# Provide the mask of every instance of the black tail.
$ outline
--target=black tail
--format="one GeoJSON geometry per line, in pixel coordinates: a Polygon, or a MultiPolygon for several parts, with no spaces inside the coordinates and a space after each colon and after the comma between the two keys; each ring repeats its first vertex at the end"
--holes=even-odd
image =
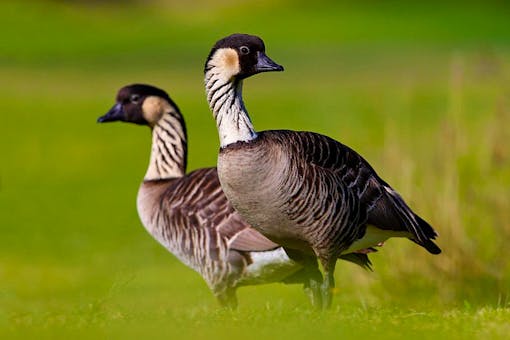
{"type": "Polygon", "coordinates": [[[420,242],[413,240],[415,242],[423,247],[429,252],[432,254],[440,254],[441,250],[432,240],[436,238],[438,235],[436,232],[427,222],[417,215],[415,215],[415,219],[419,224],[420,228],[423,232],[427,238],[424,242],[420,242]]]}
{"type": "Polygon", "coordinates": [[[386,206],[386,215],[389,209],[394,213],[389,215],[394,218],[396,217],[399,222],[392,225],[399,225],[406,229],[414,235],[411,240],[423,247],[433,254],[437,254],[441,253],[441,249],[432,241],[438,236],[435,230],[424,220],[413,212],[407,205],[401,196],[388,185],[386,184],[385,196],[387,200],[384,205],[386,206]]]}

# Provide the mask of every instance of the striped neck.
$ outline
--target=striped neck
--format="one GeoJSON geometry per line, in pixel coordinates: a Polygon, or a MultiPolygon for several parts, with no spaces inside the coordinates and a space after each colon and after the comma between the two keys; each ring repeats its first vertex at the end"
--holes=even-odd
{"type": "Polygon", "coordinates": [[[144,180],[156,180],[180,177],[185,176],[187,161],[187,140],[186,127],[183,119],[180,113],[175,111],[170,111],[163,114],[156,124],[152,128],[152,147],[149,165],[144,180]]]}
{"type": "Polygon", "coordinates": [[[211,110],[215,118],[220,140],[220,145],[222,148],[234,143],[241,141],[245,142],[255,139],[257,135],[249,117],[242,98],[242,81],[234,79],[226,79],[216,70],[215,66],[206,71],[205,80],[205,84],[208,103],[211,110]]]}

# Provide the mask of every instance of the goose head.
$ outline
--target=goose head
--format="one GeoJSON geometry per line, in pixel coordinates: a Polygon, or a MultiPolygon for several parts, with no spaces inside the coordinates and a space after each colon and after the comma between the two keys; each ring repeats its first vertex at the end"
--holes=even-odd
{"type": "Polygon", "coordinates": [[[285,69],[273,61],[265,53],[265,45],[261,38],[252,35],[242,34],[232,34],[216,42],[211,51],[207,59],[205,66],[205,73],[212,72],[216,75],[221,76],[227,81],[231,81],[235,79],[241,80],[261,72],[278,71],[282,71],[285,69]]]}
{"type": "Polygon", "coordinates": [[[179,112],[178,108],[166,92],[154,86],[142,84],[133,84],[121,88],[118,92],[116,99],[116,104],[104,115],[98,118],[99,123],[118,121],[128,122],[140,125],[147,125],[151,127],[155,126],[162,117],[165,112],[179,112]]]}

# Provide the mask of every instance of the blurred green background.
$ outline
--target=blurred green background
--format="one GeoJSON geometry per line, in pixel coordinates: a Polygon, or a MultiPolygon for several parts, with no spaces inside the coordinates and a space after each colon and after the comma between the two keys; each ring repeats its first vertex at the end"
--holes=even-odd
{"type": "Polygon", "coordinates": [[[337,337],[504,338],[510,334],[510,145],[510,7],[503,1],[412,2],[344,1],[228,0],[210,1],[1,1],[0,5],[0,154],[0,338],[92,338],[159,337],[184,338],[337,337]],[[126,124],[97,125],[95,120],[109,109],[120,86],[139,81],[165,88],[180,107],[187,121],[190,144],[189,170],[215,165],[218,146],[216,128],[206,103],[203,86],[203,63],[214,41],[233,32],[257,34],[264,38],[268,55],[286,68],[284,73],[259,75],[245,82],[245,101],[257,130],[281,128],[316,131],[330,136],[358,150],[406,199],[412,207],[436,227],[443,254],[433,257],[406,240],[391,240],[373,257],[375,272],[369,273],[343,262],[336,267],[337,291],[333,310],[323,315],[311,312],[300,286],[271,285],[239,289],[240,311],[232,313],[220,310],[201,278],[170,255],[147,234],[138,220],[135,203],[138,186],[145,172],[150,149],[150,130],[126,124]]]}

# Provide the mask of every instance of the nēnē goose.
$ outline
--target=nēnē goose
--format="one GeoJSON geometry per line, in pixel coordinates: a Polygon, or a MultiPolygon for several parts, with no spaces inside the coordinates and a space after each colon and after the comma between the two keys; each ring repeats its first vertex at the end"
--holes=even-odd
{"type": "Polygon", "coordinates": [[[433,228],[411,210],[401,197],[392,187],[379,177],[367,161],[350,148],[326,136],[315,133],[279,130],[255,132],[242,99],[242,83],[244,79],[260,72],[283,71],[283,67],[272,61],[265,53],[264,43],[259,37],[242,34],[234,34],[218,41],[213,47],[205,63],[205,85],[208,103],[216,121],[220,142],[220,152],[218,158],[218,173],[221,185],[228,199],[245,220],[268,238],[284,247],[318,259],[323,267],[324,277],[321,283],[314,277],[310,278],[309,285],[320,291],[318,304],[325,308],[330,307],[334,283],[334,271],[337,258],[343,254],[359,251],[363,253],[391,237],[405,237],[420,245],[433,254],[438,254],[442,251],[432,241],[437,235],[433,228]]]}
{"type": "MultiPolygon", "coordinates": [[[[291,259],[283,249],[246,224],[228,202],[221,189],[218,179],[216,168],[198,169],[186,175],[187,151],[187,139],[185,123],[177,106],[163,90],[147,85],[135,84],[121,88],[118,93],[116,103],[108,113],[98,119],[98,122],[124,121],[142,125],[148,125],[152,131],[152,146],[149,166],[138,193],[137,204],[138,212],[143,225],[152,236],[184,263],[199,273],[222,305],[232,307],[237,305],[236,290],[239,286],[274,282],[295,283],[303,283],[309,293],[308,277],[314,276],[321,277],[316,261],[310,265],[308,259],[300,259],[299,254],[294,255],[291,259]]],[[[363,253],[346,254],[342,259],[353,262],[369,269],[370,263],[363,253]]]]}

